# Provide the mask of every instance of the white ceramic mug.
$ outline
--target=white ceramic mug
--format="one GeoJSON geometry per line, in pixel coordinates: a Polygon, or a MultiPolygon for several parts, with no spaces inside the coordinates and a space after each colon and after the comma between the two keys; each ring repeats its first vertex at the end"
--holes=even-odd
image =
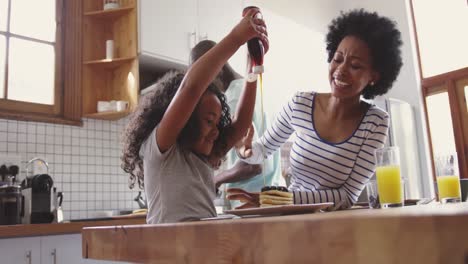
{"type": "Polygon", "coordinates": [[[110,108],[110,103],[107,101],[98,101],[97,106],[97,112],[104,112],[112,110],[110,108]]]}
{"type": "Polygon", "coordinates": [[[119,111],[123,111],[127,110],[128,106],[129,106],[129,102],[127,101],[117,101],[116,104],[116,110],[119,111]]]}

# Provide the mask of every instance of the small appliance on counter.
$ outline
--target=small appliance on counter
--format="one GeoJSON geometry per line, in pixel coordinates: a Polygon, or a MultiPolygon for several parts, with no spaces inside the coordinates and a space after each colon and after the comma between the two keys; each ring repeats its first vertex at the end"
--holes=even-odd
{"type": "Polygon", "coordinates": [[[63,194],[62,192],[57,192],[57,191],[56,187],[53,187],[53,211],[52,211],[54,216],[53,223],[62,223],[64,219],[63,218],[63,212],[62,208],[63,194]]]}
{"type": "Polygon", "coordinates": [[[34,158],[27,163],[26,170],[26,179],[23,180],[21,184],[21,192],[24,197],[24,213],[22,221],[23,224],[46,223],[52,223],[55,217],[51,204],[53,202],[53,179],[48,173],[48,163],[39,158],[34,158]],[[47,167],[47,174],[38,174],[33,176],[29,176],[29,166],[35,162],[41,162],[47,167]]]}
{"type": "Polygon", "coordinates": [[[135,200],[138,204],[139,205],[140,209],[147,209],[147,202],[145,198],[143,196],[141,191],[139,191],[137,197],[134,198],[134,202],[135,200]]]}
{"type": "Polygon", "coordinates": [[[0,187],[0,225],[10,225],[21,224],[22,210],[22,204],[23,200],[21,192],[21,186],[12,184],[7,184],[0,187]]]}
{"type": "Polygon", "coordinates": [[[22,207],[23,201],[23,197],[21,193],[21,187],[18,183],[17,179],[19,172],[19,161],[14,162],[11,157],[5,156],[1,156],[0,175],[0,225],[8,225],[21,224],[21,218],[24,212],[22,207]]]}

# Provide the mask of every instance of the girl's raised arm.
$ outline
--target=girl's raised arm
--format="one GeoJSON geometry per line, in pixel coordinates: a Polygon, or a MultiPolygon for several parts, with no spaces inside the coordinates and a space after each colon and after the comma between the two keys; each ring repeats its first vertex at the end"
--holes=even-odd
{"type": "Polygon", "coordinates": [[[231,31],[227,36],[205,54],[190,67],[173,99],[159,124],[158,131],[156,134],[156,141],[161,152],[164,152],[174,145],[181,131],[188,121],[201,97],[209,85],[215,78],[223,66],[227,61],[237,50],[242,45],[250,39],[254,37],[258,37],[267,42],[266,29],[265,24],[262,19],[253,18],[253,16],[258,10],[252,9],[231,31]]]}

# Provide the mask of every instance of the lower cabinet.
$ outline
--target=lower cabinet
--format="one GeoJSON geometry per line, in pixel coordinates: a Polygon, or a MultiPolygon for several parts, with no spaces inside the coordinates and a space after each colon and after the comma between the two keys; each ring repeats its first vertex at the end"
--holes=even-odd
{"type": "Polygon", "coordinates": [[[41,264],[41,237],[28,237],[26,238],[18,238],[0,239],[0,263],[11,264],[41,264]]]}
{"type": "Polygon", "coordinates": [[[35,237],[16,238],[0,239],[0,263],[11,264],[83,264],[94,264],[125,263],[123,262],[117,262],[96,260],[84,259],[82,256],[82,241],[81,234],[72,234],[70,235],[62,235],[35,237]]]}

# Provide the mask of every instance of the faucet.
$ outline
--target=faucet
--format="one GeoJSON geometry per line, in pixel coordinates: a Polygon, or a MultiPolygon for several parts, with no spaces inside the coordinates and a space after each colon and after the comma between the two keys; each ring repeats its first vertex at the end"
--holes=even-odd
{"type": "Polygon", "coordinates": [[[29,174],[29,168],[32,163],[36,161],[40,161],[45,165],[47,169],[47,174],[49,171],[49,166],[47,162],[43,159],[36,157],[32,159],[27,162],[26,169],[26,178],[28,178],[29,174]]]}
{"type": "Polygon", "coordinates": [[[143,192],[139,191],[137,196],[134,199],[138,204],[141,210],[142,209],[146,209],[147,207],[147,203],[146,199],[143,198],[142,193],[143,192]]]}

